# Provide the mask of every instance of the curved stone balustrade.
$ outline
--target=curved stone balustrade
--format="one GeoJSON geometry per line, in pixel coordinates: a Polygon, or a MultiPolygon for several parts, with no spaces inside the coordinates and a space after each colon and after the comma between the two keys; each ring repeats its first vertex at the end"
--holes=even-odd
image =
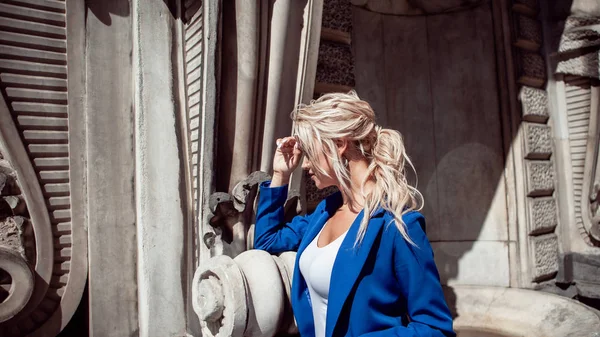
{"type": "Polygon", "coordinates": [[[283,253],[279,256],[273,256],[264,251],[256,250],[249,250],[239,255],[233,259],[224,255],[213,257],[196,270],[192,285],[192,294],[193,308],[201,323],[203,336],[224,336],[271,337],[279,333],[292,333],[297,332],[291,311],[289,294],[296,253],[290,252],[283,253]]]}
{"type": "Polygon", "coordinates": [[[29,265],[21,255],[12,249],[0,247],[0,270],[2,270],[10,276],[10,286],[8,290],[8,296],[2,301],[0,301],[0,323],[9,320],[21,311],[29,301],[33,292],[34,286],[34,280],[33,273],[29,265]]]}
{"type": "Polygon", "coordinates": [[[488,332],[503,336],[554,337],[592,337],[596,333],[600,332],[600,313],[576,301],[553,294],[530,290],[511,288],[470,286],[458,286],[448,290],[449,294],[447,298],[456,298],[456,317],[454,321],[454,327],[460,336],[461,332],[482,331],[488,332]]]}

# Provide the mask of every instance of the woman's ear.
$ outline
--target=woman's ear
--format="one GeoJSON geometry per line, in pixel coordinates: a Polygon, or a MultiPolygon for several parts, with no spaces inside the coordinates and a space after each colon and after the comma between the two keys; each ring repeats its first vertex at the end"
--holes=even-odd
{"type": "Polygon", "coordinates": [[[337,147],[338,154],[341,158],[343,155],[347,150],[348,144],[348,140],[344,138],[340,139],[336,139],[335,142],[335,143],[337,147]]]}

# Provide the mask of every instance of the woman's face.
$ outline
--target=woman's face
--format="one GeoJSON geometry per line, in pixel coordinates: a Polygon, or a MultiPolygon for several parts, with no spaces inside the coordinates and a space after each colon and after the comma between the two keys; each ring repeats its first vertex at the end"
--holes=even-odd
{"type": "Polygon", "coordinates": [[[327,187],[337,185],[337,181],[335,178],[335,174],[330,161],[325,154],[322,150],[317,152],[316,162],[311,162],[305,154],[302,165],[302,169],[308,171],[309,178],[314,181],[317,188],[319,189],[323,189],[327,187]],[[325,175],[315,168],[318,167],[328,175],[325,175]]]}

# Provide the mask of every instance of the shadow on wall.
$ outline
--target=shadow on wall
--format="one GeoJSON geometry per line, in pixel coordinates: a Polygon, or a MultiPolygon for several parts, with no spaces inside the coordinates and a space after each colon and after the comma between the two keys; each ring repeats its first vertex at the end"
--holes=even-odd
{"type": "MultiPolygon", "coordinates": [[[[87,10],[89,11],[104,24],[108,26],[112,25],[112,20],[111,16],[115,15],[121,17],[129,17],[131,10],[129,1],[111,0],[86,0],[87,10]]],[[[85,13],[88,15],[90,13],[85,13]]]]}
{"type": "MultiPolygon", "coordinates": [[[[401,131],[405,141],[405,146],[418,174],[418,187],[425,197],[424,213],[427,223],[427,234],[432,244],[443,284],[463,284],[509,286],[508,220],[505,175],[506,156],[512,143],[508,102],[502,101],[501,83],[506,83],[496,66],[498,58],[495,42],[497,33],[493,18],[497,15],[490,1],[452,12],[438,15],[402,16],[381,14],[353,6],[352,43],[355,62],[356,87],[358,94],[373,106],[381,126],[401,131]]],[[[456,312],[456,296],[450,287],[447,292],[447,301],[452,311],[456,312]]]]}

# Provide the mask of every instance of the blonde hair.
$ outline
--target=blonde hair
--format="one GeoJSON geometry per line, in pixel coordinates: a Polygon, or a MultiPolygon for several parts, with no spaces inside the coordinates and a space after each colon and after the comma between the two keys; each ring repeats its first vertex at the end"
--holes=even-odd
{"type": "MultiPolygon", "coordinates": [[[[338,153],[335,141],[341,139],[348,139],[348,150],[352,148],[369,162],[367,176],[360,186],[364,199],[364,216],[360,224],[355,245],[361,242],[366,232],[369,220],[380,206],[392,214],[395,225],[405,240],[414,245],[407,232],[406,224],[402,221],[402,215],[413,210],[421,210],[424,198],[419,191],[408,183],[405,173],[405,164],[409,165],[414,172],[414,167],[406,153],[402,135],[396,130],[382,128],[376,124],[374,111],[368,103],[360,99],[354,90],[348,93],[334,93],[326,94],[307,105],[302,105],[292,112],[293,128],[292,134],[298,139],[304,153],[310,162],[315,163],[319,152],[323,152],[329,158],[336,178],[342,191],[349,199],[349,203],[353,205],[349,170],[338,153]],[[376,183],[371,192],[365,195],[364,187],[370,177],[376,183]]],[[[314,167],[320,174],[328,175],[319,167],[314,167]]]]}

